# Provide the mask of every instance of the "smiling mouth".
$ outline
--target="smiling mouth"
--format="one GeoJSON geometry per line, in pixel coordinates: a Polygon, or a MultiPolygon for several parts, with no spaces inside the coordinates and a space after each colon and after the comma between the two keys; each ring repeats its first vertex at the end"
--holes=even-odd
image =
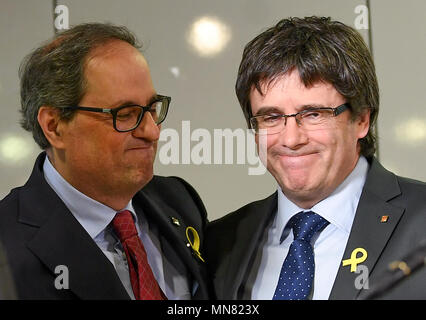
{"type": "Polygon", "coordinates": [[[289,153],[279,154],[280,157],[285,157],[294,158],[310,156],[317,154],[319,153],[317,152],[312,152],[308,153],[298,154],[293,154],[289,153]]]}
{"type": "Polygon", "coordinates": [[[318,155],[318,153],[305,153],[303,154],[284,154],[279,156],[280,161],[281,161],[288,167],[300,167],[300,166],[304,167],[308,165],[311,165],[315,159],[314,155],[318,155]]]}

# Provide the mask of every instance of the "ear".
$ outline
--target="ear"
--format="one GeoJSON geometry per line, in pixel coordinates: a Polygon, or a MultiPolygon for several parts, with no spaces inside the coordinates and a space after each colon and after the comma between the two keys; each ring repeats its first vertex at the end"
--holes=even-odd
{"type": "Polygon", "coordinates": [[[64,147],[63,138],[60,133],[60,124],[61,122],[58,109],[48,106],[41,106],[39,109],[37,118],[40,126],[46,138],[49,142],[53,148],[60,149],[64,147]]]}
{"type": "Polygon", "coordinates": [[[367,134],[369,130],[370,120],[370,116],[371,110],[369,109],[365,109],[359,116],[355,121],[357,126],[358,133],[358,137],[359,139],[364,138],[367,134]]]}

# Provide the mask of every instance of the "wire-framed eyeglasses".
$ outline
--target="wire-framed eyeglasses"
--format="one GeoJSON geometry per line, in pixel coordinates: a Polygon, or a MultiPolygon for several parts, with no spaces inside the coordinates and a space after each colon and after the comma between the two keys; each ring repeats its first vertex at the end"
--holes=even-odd
{"type": "Polygon", "coordinates": [[[249,119],[251,127],[257,133],[264,129],[266,134],[276,134],[282,131],[287,123],[287,118],[294,117],[298,126],[308,130],[313,130],[323,128],[328,126],[330,122],[330,119],[337,116],[346,110],[351,108],[348,102],[335,108],[330,107],[310,108],[301,111],[297,113],[288,115],[277,113],[276,112],[254,116],[249,119]]]}

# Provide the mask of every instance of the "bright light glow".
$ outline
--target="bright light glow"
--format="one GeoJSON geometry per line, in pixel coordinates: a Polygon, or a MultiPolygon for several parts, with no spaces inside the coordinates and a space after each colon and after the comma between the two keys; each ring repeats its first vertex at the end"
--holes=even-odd
{"type": "Polygon", "coordinates": [[[179,78],[180,74],[180,70],[179,67],[172,67],[169,69],[172,74],[173,74],[175,78],[179,78]]]}
{"type": "Polygon", "coordinates": [[[2,138],[0,141],[0,156],[1,160],[9,164],[13,164],[22,160],[26,159],[32,153],[33,149],[33,143],[24,138],[24,137],[13,135],[2,138]]]}
{"type": "Polygon", "coordinates": [[[424,140],[426,140],[426,120],[420,119],[411,119],[402,123],[396,127],[395,132],[397,138],[400,142],[405,143],[415,144],[420,143],[424,143],[424,140]]]}
{"type": "Polygon", "coordinates": [[[228,43],[231,37],[230,29],[222,22],[218,19],[213,17],[203,17],[196,20],[191,26],[187,39],[189,43],[195,50],[198,54],[204,57],[210,57],[216,55],[222,51],[228,43]]]}

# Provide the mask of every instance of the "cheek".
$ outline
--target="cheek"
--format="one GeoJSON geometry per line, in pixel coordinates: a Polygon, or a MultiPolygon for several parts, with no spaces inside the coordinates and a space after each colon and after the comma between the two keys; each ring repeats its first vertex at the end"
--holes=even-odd
{"type": "Polygon", "coordinates": [[[270,152],[271,148],[275,146],[278,142],[279,139],[278,138],[279,135],[262,135],[256,134],[255,139],[255,140],[257,147],[258,152],[261,150],[265,150],[268,152],[270,152]]]}
{"type": "Polygon", "coordinates": [[[87,159],[87,167],[100,168],[104,168],[112,165],[119,154],[124,143],[122,137],[118,135],[110,134],[104,130],[87,130],[83,135],[81,134],[73,139],[73,151],[77,157],[87,159]]]}
{"type": "Polygon", "coordinates": [[[357,139],[350,130],[340,130],[335,132],[329,137],[327,147],[327,151],[325,155],[328,164],[328,168],[330,175],[334,176],[338,176],[343,173],[347,173],[349,168],[353,165],[354,161],[358,154],[357,151],[357,139]]]}
{"type": "Polygon", "coordinates": [[[255,136],[255,140],[258,156],[259,154],[260,159],[266,167],[267,163],[271,160],[271,148],[277,144],[277,135],[262,135],[256,134],[255,136]]]}
{"type": "Polygon", "coordinates": [[[310,140],[312,144],[320,151],[324,151],[334,153],[345,144],[345,133],[337,128],[327,129],[315,131],[311,136],[310,140]]]}

